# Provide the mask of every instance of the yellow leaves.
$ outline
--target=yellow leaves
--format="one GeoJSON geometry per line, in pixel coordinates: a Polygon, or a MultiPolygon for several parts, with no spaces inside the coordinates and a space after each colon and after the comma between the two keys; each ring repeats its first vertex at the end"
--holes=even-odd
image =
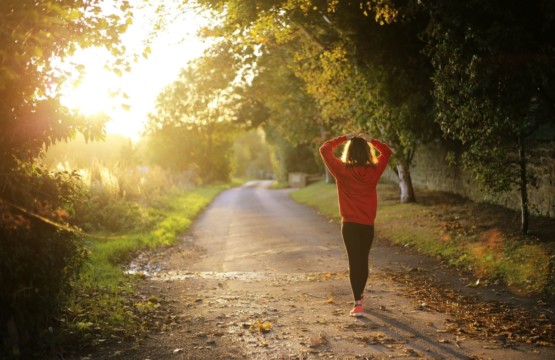
{"type": "Polygon", "coordinates": [[[134,305],[137,310],[142,313],[149,313],[153,311],[161,306],[159,301],[156,296],[152,295],[147,301],[140,301],[135,303],[134,305]]]}
{"type": "Polygon", "coordinates": [[[251,324],[249,328],[249,332],[254,333],[254,332],[265,333],[269,332],[272,329],[273,325],[268,321],[263,321],[259,319],[256,320],[256,321],[251,324]]]}
{"type": "Polygon", "coordinates": [[[334,13],[339,2],[339,0],[328,0],[328,6],[327,11],[331,13],[334,13]]]}
{"type": "Polygon", "coordinates": [[[396,21],[398,14],[398,10],[389,5],[389,0],[374,0],[372,1],[367,1],[363,4],[361,1],[360,8],[362,11],[364,16],[368,17],[372,11],[375,15],[374,20],[381,25],[389,24],[396,21]]]}
{"type": "Polygon", "coordinates": [[[393,8],[388,5],[386,5],[382,8],[378,8],[376,12],[375,19],[380,25],[384,25],[384,23],[389,23],[387,24],[394,22],[396,19],[399,11],[393,8]]]}
{"type": "Polygon", "coordinates": [[[324,280],[325,279],[329,279],[333,278],[334,275],[330,273],[327,273],[322,276],[324,280]]]}
{"type": "Polygon", "coordinates": [[[143,51],[143,54],[142,54],[145,59],[150,55],[152,51],[150,46],[146,46],[143,51]]]}
{"type": "MultiPolygon", "coordinates": [[[[251,323],[248,330],[249,332],[254,333],[266,334],[266,333],[270,332],[273,326],[271,322],[267,321],[264,321],[260,319],[257,319],[257,320],[251,323]]],[[[260,342],[260,346],[264,347],[268,347],[270,345],[269,344],[268,340],[264,339],[264,334],[262,337],[262,341],[260,342]]]]}
{"type": "Polygon", "coordinates": [[[316,281],[321,281],[339,279],[348,276],[348,273],[344,272],[337,273],[335,272],[333,273],[322,273],[310,274],[306,276],[306,280],[311,282],[316,281]]]}
{"type": "Polygon", "coordinates": [[[82,11],[81,11],[78,9],[71,9],[68,16],[68,20],[73,21],[79,20],[83,15],[82,11]]]}
{"type": "Polygon", "coordinates": [[[328,298],[325,302],[327,304],[331,304],[335,303],[335,299],[332,297],[328,298]]]}

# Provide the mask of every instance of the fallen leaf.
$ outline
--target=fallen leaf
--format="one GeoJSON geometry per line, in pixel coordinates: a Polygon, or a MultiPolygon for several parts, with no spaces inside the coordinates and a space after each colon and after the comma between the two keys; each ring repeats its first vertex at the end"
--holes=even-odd
{"type": "Polygon", "coordinates": [[[265,333],[269,332],[272,328],[272,324],[271,323],[267,321],[263,321],[259,319],[256,320],[256,321],[252,323],[249,327],[249,332],[254,332],[259,331],[257,332],[265,333]]]}

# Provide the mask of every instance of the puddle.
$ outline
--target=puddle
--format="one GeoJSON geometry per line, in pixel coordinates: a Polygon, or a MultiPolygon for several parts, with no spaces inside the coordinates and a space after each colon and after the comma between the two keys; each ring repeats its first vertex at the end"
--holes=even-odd
{"type": "Polygon", "coordinates": [[[197,272],[173,270],[167,271],[153,271],[135,270],[131,269],[126,272],[129,274],[141,274],[146,276],[153,280],[157,280],[161,281],[172,280],[202,279],[213,280],[218,280],[222,281],[227,280],[254,281],[271,281],[288,280],[299,281],[307,279],[307,274],[301,273],[283,273],[257,272],[239,272],[235,271],[225,272],[197,272]]]}
{"type": "Polygon", "coordinates": [[[265,281],[263,282],[298,281],[310,281],[327,280],[345,276],[346,272],[338,273],[308,273],[300,272],[282,273],[266,271],[228,271],[224,272],[210,271],[172,270],[166,270],[160,263],[149,262],[144,259],[139,257],[136,261],[131,262],[128,267],[126,274],[133,275],[139,275],[155,281],[176,281],[201,279],[222,281],[233,280],[252,282],[265,281]]]}

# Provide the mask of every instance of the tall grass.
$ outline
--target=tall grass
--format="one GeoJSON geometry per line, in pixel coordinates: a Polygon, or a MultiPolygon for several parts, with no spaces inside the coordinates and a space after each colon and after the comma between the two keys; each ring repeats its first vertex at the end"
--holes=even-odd
{"type": "MultiPolygon", "coordinates": [[[[87,257],[78,277],[73,281],[72,290],[64,320],[65,334],[71,333],[79,339],[132,336],[142,328],[145,321],[144,313],[152,304],[147,300],[139,298],[134,287],[135,276],[126,274],[125,266],[138,252],[174,244],[191,225],[196,216],[209,204],[216,195],[231,184],[197,187],[194,173],[173,174],[158,167],[127,165],[113,161],[109,162],[93,161],[88,167],[78,169],[83,193],[83,201],[76,203],[70,211],[75,224],[85,231],[85,246],[87,257]]],[[[68,162],[56,165],[58,170],[75,170],[68,162]]]]}
{"type": "MultiPolygon", "coordinates": [[[[555,250],[547,244],[516,234],[511,234],[495,227],[479,226],[479,217],[457,221],[446,221],[449,215],[458,211],[461,204],[444,205],[436,204],[425,205],[419,204],[400,204],[398,200],[397,189],[389,184],[380,184],[378,188],[379,198],[378,215],[376,221],[376,236],[384,237],[392,242],[412,247],[422,253],[441,258],[450,264],[471,271],[484,281],[501,280],[517,294],[527,295],[544,293],[551,296],[555,295],[555,280],[552,276],[550,262],[553,257],[555,250]]],[[[336,190],[335,184],[326,184],[322,181],[291,193],[292,198],[301,203],[314,207],[325,216],[339,220],[336,190]]],[[[458,214],[451,217],[457,220],[458,214]]],[[[471,217],[477,214],[467,214],[471,217]]]]}

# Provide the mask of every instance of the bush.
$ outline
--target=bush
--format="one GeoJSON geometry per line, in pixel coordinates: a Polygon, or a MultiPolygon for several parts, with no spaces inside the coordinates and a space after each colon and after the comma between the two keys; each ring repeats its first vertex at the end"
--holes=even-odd
{"type": "Polygon", "coordinates": [[[146,214],[144,209],[134,202],[104,194],[96,194],[89,197],[81,203],[76,205],[74,222],[83,229],[88,232],[101,232],[116,233],[133,230],[139,230],[143,229],[149,225],[148,218],[148,214],[146,214]]]}
{"type": "Polygon", "coordinates": [[[75,186],[75,174],[65,173],[50,173],[43,169],[29,165],[21,165],[17,170],[5,170],[0,178],[0,253],[0,339],[2,346],[0,356],[18,356],[21,348],[28,352],[43,346],[48,327],[52,325],[54,316],[61,310],[69,289],[69,280],[77,271],[83,258],[83,251],[79,240],[69,226],[65,224],[68,213],[65,209],[71,197],[76,196],[78,192],[75,186]]]}
{"type": "Polygon", "coordinates": [[[148,214],[146,205],[158,203],[165,193],[174,188],[174,182],[180,185],[188,183],[186,178],[172,179],[176,176],[157,167],[152,168],[132,166],[127,167],[119,165],[106,166],[95,161],[89,168],[78,170],[82,176],[82,188],[86,194],[83,200],[75,204],[73,222],[87,232],[119,233],[129,231],[140,231],[149,227],[155,219],[152,214],[148,214]]]}
{"type": "Polygon", "coordinates": [[[0,229],[0,259],[1,287],[0,298],[2,333],[2,339],[6,350],[10,353],[4,355],[17,355],[20,347],[28,349],[43,346],[44,334],[46,330],[52,323],[54,317],[62,308],[64,301],[69,289],[69,279],[78,268],[83,254],[76,238],[66,231],[60,231],[50,225],[32,220],[30,228],[8,229],[0,229]]]}

